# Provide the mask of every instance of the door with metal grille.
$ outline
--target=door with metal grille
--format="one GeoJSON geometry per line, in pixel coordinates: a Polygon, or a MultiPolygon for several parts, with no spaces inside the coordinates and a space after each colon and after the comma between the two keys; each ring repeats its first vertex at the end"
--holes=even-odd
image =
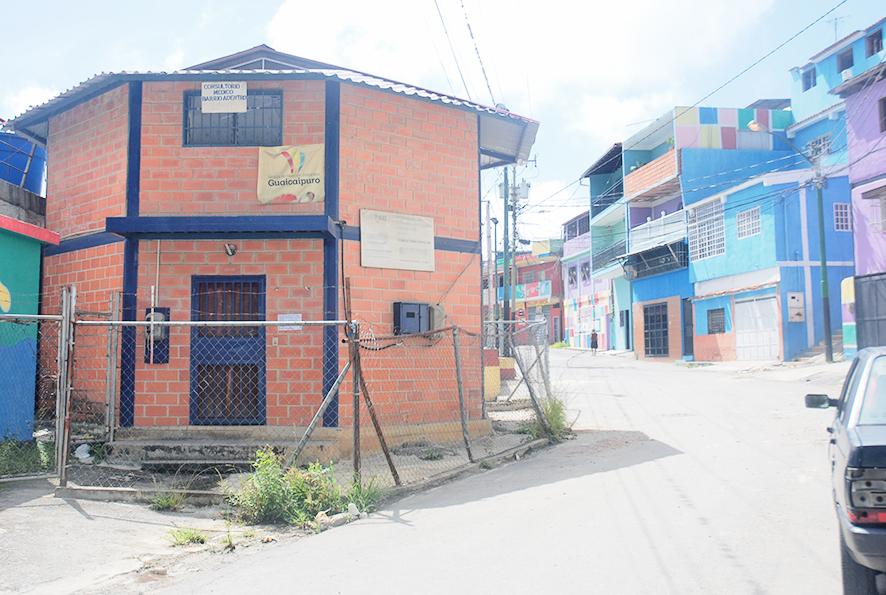
{"type": "Polygon", "coordinates": [[[644,325],[645,357],[667,357],[669,353],[668,322],[668,314],[667,303],[661,303],[644,306],[644,325]]]}
{"type": "MultiPolygon", "coordinates": [[[[194,425],[257,425],[266,423],[266,409],[265,328],[260,326],[224,326],[198,327],[191,330],[190,395],[190,422],[194,425]]],[[[227,322],[265,320],[265,277],[232,276],[194,277],[192,279],[192,320],[227,322]]]]}
{"type": "Polygon", "coordinates": [[[683,355],[690,356],[694,356],[694,330],[693,309],[691,299],[685,297],[682,301],[682,317],[683,339],[683,355]]]}

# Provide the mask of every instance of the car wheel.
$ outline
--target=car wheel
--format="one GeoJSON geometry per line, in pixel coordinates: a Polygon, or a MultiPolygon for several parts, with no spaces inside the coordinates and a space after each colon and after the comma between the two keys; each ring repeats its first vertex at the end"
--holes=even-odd
{"type": "Polygon", "coordinates": [[[843,591],[844,595],[878,595],[875,579],[877,572],[857,563],[851,556],[841,531],[840,536],[841,560],[843,584],[843,591]]]}

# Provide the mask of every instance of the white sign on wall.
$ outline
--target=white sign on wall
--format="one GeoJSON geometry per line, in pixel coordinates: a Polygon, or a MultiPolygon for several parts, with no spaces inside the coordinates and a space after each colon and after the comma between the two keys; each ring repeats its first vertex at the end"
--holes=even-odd
{"type": "MultiPolygon", "coordinates": [[[[303,319],[303,315],[299,313],[297,314],[278,314],[277,320],[287,322],[301,322],[303,319]]],[[[303,329],[303,325],[278,325],[278,331],[299,331],[303,329]]]]}
{"type": "Polygon", "coordinates": [[[232,82],[221,81],[217,82],[202,82],[201,109],[203,113],[242,113],[247,111],[247,82],[232,82]]]}
{"type": "Polygon", "coordinates": [[[435,271],[434,234],[434,222],[432,218],[360,209],[361,265],[367,267],[427,271],[435,271]]]}

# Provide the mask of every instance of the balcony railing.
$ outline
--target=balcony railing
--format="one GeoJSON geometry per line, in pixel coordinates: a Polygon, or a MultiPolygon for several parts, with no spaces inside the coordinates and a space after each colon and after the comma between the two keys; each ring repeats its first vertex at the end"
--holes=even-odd
{"type": "Polygon", "coordinates": [[[602,269],[618,258],[626,254],[626,241],[623,239],[603,249],[593,253],[592,259],[593,267],[595,271],[602,269]]]}
{"type": "Polygon", "coordinates": [[[681,210],[677,212],[646,223],[630,230],[630,248],[632,253],[687,238],[687,230],[684,218],[684,212],[681,210]]]}

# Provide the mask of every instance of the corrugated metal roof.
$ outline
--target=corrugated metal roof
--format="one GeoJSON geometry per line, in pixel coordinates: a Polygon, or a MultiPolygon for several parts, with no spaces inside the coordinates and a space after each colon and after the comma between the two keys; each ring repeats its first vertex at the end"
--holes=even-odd
{"type": "Polygon", "coordinates": [[[170,80],[233,80],[237,79],[260,80],[309,76],[330,79],[381,89],[400,94],[477,112],[480,118],[481,169],[514,163],[526,164],[539,125],[537,121],[503,110],[453,96],[347,69],[293,69],[289,70],[182,70],[171,72],[131,71],[99,74],[39,106],[30,109],[5,123],[1,129],[13,131],[41,144],[45,144],[48,119],[56,113],[63,111],[80,102],[102,93],[111,87],[131,81],[170,80]]]}

